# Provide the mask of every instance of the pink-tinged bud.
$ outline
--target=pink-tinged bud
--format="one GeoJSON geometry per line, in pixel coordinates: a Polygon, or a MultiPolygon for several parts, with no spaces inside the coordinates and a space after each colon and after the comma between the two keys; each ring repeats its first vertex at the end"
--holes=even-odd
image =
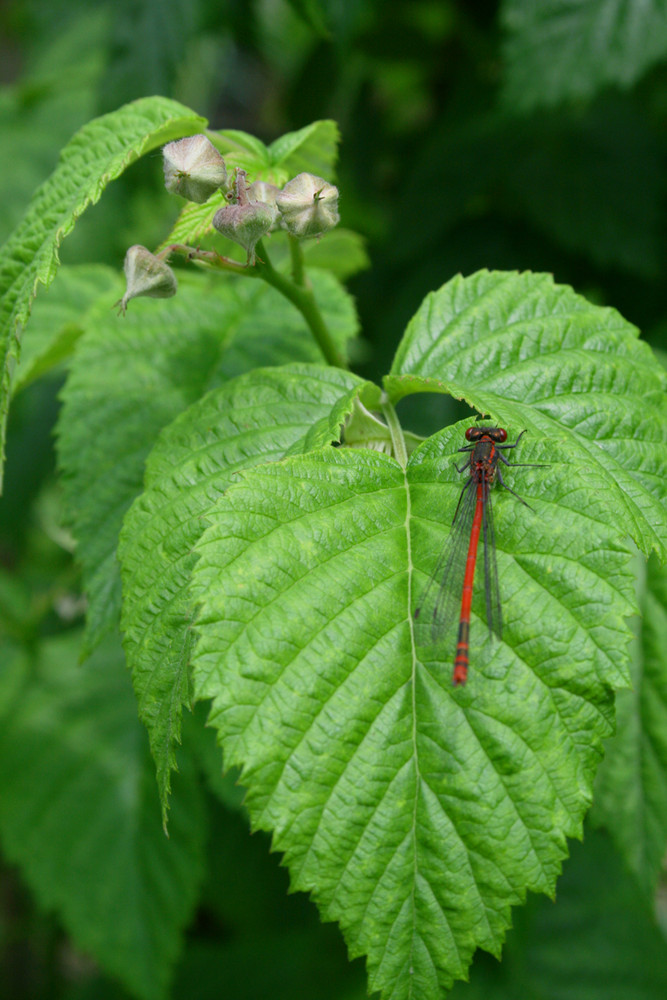
{"type": "Polygon", "coordinates": [[[177,280],[171,268],[161,259],[153,254],[146,248],[140,245],[134,245],[128,249],[125,257],[124,268],[126,279],[126,291],[123,297],[119,302],[120,311],[124,314],[131,299],[142,296],[158,298],[165,298],[173,296],[177,290],[177,280]]]}
{"type": "Polygon", "coordinates": [[[213,219],[213,226],[222,234],[246,249],[248,256],[248,264],[255,265],[255,247],[258,242],[270,229],[276,217],[276,208],[263,202],[255,201],[244,204],[237,204],[224,206],[217,211],[213,219]]]}
{"type": "Polygon", "coordinates": [[[301,173],[286,184],[275,200],[281,215],[281,225],[292,235],[301,238],[319,236],[335,226],[339,222],[338,205],[338,189],[321,178],[309,173],[301,173]]]}
{"type": "Polygon", "coordinates": [[[227,173],[224,159],[204,134],[200,134],[169,143],[163,147],[163,162],[166,187],[168,191],[182,196],[193,202],[201,204],[207,201],[212,194],[227,183],[227,173]]]}

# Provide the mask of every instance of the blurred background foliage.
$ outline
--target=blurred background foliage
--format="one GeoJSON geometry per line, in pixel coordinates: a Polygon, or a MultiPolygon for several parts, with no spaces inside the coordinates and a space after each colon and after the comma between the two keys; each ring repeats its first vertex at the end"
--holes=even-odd
{"type": "MultiPolygon", "coordinates": [[[[338,177],[342,224],[365,236],[372,267],[351,280],[367,345],[361,373],[374,378],[387,369],[401,333],[425,294],[456,274],[483,268],[545,270],[596,302],[616,306],[661,353],[667,324],[665,176],[667,161],[667,14],[660,0],[619,4],[606,0],[503,0],[131,0],[8,0],[0,10],[0,242],[6,238],[73,132],[90,118],[143,95],[162,94],[176,98],[208,118],[212,128],[241,128],[267,141],[322,117],[338,121],[343,139],[338,177]]],[[[365,995],[363,964],[348,962],[336,928],[320,926],[315,908],[302,896],[286,899],[287,879],[261,835],[250,838],[227,784],[209,794],[212,830],[203,899],[177,972],[173,995],[185,1000],[223,996],[354,1000],[365,995]]],[[[60,381],[49,377],[18,394],[10,422],[6,494],[0,503],[0,642],[4,655],[77,626],[81,613],[70,541],[60,524],[52,439],[60,381]]],[[[614,965],[616,925],[603,940],[582,938],[556,914],[570,913],[595,869],[601,884],[619,888],[597,904],[587,897],[591,927],[600,923],[595,905],[626,914],[625,927],[642,927],[647,950],[635,956],[634,970],[665,959],[664,941],[602,834],[577,847],[560,892],[560,909],[541,899],[519,916],[502,966],[481,956],[469,985],[456,986],[455,997],[482,995],[538,997],[651,997],[656,983],[614,965]],[[611,974],[614,987],[576,991],[546,940],[558,933],[572,962],[611,974]]],[[[12,1000],[129,996],[69,943],[52,915],[41,912],[11,865],[0,873],[0,980],[12,1000]]],[[[159,154],[133,165],[86,215],[62,248],[65,263],[102,262],[120,270],[128,244],[158,245],[178,211],[162,187],[159,154]]],[[[439,396],[431,418],[442,424],[449,417],[439,396]]]]}

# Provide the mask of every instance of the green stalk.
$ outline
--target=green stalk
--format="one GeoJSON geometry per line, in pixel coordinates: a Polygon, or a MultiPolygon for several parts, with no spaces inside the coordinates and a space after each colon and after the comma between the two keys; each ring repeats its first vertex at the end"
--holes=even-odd
{"type": "Polygon", "coordinates": [[[304,267],[304,259],[300,241],[288,233],[288,242],[290,254],[293,281],[298,286],[304,286],[306,282],[304,267]]]}
{"type": "Polygon", "coordinates": [[[408,459],[408,454],[402,428],[395,409],[386,393],[383,392],[380,404],[382,413],[385,419],[390,431],[394,456],[402,468],[405,469],[408,459]]]}
{"type": "Polygon", "coordinates": [[[260,241],[257,245],[257,265],[246,273],[263,279],[287,298],[303,315],[327,363],[336,367],[347,368],[345,361],[333,341],[329,330],[321,314],[311,287],[307,284],[296,284],[273,268],[260,241]]]}

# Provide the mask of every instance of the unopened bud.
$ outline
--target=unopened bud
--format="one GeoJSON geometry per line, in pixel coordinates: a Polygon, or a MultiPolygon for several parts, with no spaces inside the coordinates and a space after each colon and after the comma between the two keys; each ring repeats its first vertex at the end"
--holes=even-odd
{"type": "Polygon", "coordinates": [[[246,204],[226,205],[217,211],[213,219],[213,227],[228,238],[244,247],[247,251],[249,264],[254,265],[255,261],[255,247],[259,240],[271,229],[277,213],[275,207],[260,201],[253,201],[246,204]]]}
{"type": "Polygon", "coordinates": [[[134,245],[128,249],[125,257],[124,268],[126,279],[126,291],[123,297],[118,303],[120,311],[124,314],[131,299],[142,296],[158,298],[165,298],[173,296],[177,290],[177,280],[172,270],[165,262],[141,245],[134,245]]]}
{"type": "Polygon", "coordinates": [[[321,235],[339,223],[338,204],[338,189],[321,178],[309,173],[301,173],[286,184],[275,200],[281,215],[281,222],[283,227],[294,236],[302,238],[321,235]]]}
{"type": "Polygon", "coordinates": [[[247,187],[246,196],[250,202],[261,202],[270,206],[274,214],[274,221],[270,231],[280,228],[279,218],[279,214],[276,202],[277,195],[281,192],[279,187],[264,181],[256,181],[247,187]]]}
{"type": "Polygon", "coordinates": [[[200,134],[169,143],[163,147],[163,158],[165,185],[168,191],[182,196],[193,202],[203,204],[218,189],[225,186],[227,182],[227,173],[224,159],[205,135],[200,134]]]}

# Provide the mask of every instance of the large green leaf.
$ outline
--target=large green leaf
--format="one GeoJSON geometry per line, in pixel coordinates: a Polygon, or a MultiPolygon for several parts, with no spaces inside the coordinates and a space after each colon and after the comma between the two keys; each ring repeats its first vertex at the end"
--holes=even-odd
{"type": "Polygon", "coordinates": [[[562,456],[588,470],[591,486],[597,484],[600,502],[608,502],[619,536],[630,535],[647,555],[653,548],[667,556],[667,526],[664,507],[667,496],[667,377],[649,347],[638,339],[638,331],[613,309],[594,306],[567,286],[557,286],[549,275],[481,271],[468,278],[457,277],[427,297],[409,325],[384,384],[395,401],[412,392],[447,392],[502,421],[514,422],[518,430],[528,428],[535,437],[551,444],[555,458],[562,456]]]}
{"type": "MultiPolygon", "coordinates": [[[[64,473],[65,497],[74,529],[89,602],[86,648],[92,648],[102,635],[117,624],[120,602],[120,575],[115,553],[123,515],[143,485],[144,462],[160,430],[209,389],[256,366],[302,361],[321,362],[321,356],[299,312],[273,289],[258,281],[224,280],[218,275],[184,274],[179,280],[179,292],[173,300],[134,300],[124,320],[105,309],[88,317],[88,330],[78,346],[64,393],[64,405],[58,429],[60,463],[64,473]]],[[[310,273],[318,303],[341,353],[358,328],[353,302],[339,283],[327,272],[310,273]]]]}
{"type": "MultiPolygon", "coordinates": [[[[391,457],[364,450],[330,449],[245,472],[208,514],[211,524],[197,547],[200,558],[194,572],[195,594],[201,605],[193,670],[196,695],[212,699],[211,723],[219,730],[226,764],[240,766],[254,826],[274,830],[274,846],[285,853],[295,889],[311,890],[325,918],[341,922],[352,955],[368,954],[371,987],[393,997],[439,998],[454,979],[463,977],[477,945],[498,954],[512,905],[523,901],[527,889],[552,893],[568,836],[579,836],[603,739],[611,731],[613,697],[609,687],[627,682],[623,650],[629,635],[622,618],[632,611],[633,582],[628,552],[610,536],[605,511],[578,469],[522,470],[520,489],[536,510],[526,511],[509,495],[497,497],[496,525],[506,625],[503,643],[491,643],[476,617],[473,626],[473,673],[466,689],[451,688],[454,642],[434,647],[416,633],[412,611],[448,529],[459,490],[442,461],[460,441],[460,430],[438,435],[414,452],[405,471],[391,457]]],[[[545,456],[525,447],[522,460],[545,456]]]]}
{"type": "Polygon", "coordinates": [[[62,241],[72,230],[78,217],[92,204],[98,201],[105,187],[122,173],[131,162],[170,139],[200,131],[204,121],[182,105],[164,98],[145,98],[86,124],[62,151],[59,165],[51,176],[37,191],[22,221],[0,251],[0,351],[2,355],[2,385],[0,391],[0,440],[4,452],[4,433],[12,375],[18,359],[21,333],[28,320],[32,303],[40,284],[48,286],[55,276],[59,264],[58,249],[62,241]]]}
{"type": "Polygon", "coordinates": [[[667,635],[667,575],[653,558],[641,582],[640,601],[642,620],[633,663],[633,690],[619,692],[617,700],[617,733],[607,746],[596,784],[593,820],[608,829],[649,899],[653,898],[667,847],[667,675],[664,639],[667,635]]]}
{"type": "Polygon", "coordinates": [[[185,923],[190,917],[202,872],[204,817],[197,781],[189,768],[184,768],[173,799],[170,840],[164,836],[146,736],[136,716],[136,704],[118,643],[107,644],[83,668],[78,661],[79,635],[68,635],[45,641],[10,701],[2,698],[3,717],[0,732],[0,827],[4,852],[20,869],[42,907],[55,910],[74,941],[142,1000],[164,999],[185,923]]]}
{"type": "Polygon", "coordinates": [[[88,329],[78,346],[63,395],[64,403],[58,427],[58,448],[66,505],[77,542],[89,604],[85,647],[89,649],[117,623],[120,604],[120,579],[115,553],[123,514],[141,488],[145,458],[161,428],[206,391],[243,308],[232,282],[213,286],[193,275],[180,283],[178,296],[172,300],[134,302],[123,320],[105,307],[88,316],[88,329]]]}
{"type": "Polygon", "coordinates": [[[455,280],[427,299],[406,332],[385,388],[395,401],[414,391],[450,392],[504,423],[512,438],[528,428],[513,461],[549,463],[547,468],[504,469],[507,483],[531,504],[532,511],[498,488],[494,515],[505,624],[502,643],[491,642],[483,626],[483,588],[475,587],[471,677],[465,689],[450,686],[455,634],[433,645],[429,626],[416,625],[412,613],[447,536],[461,486],[451,460],[463,441],[462,426],[438,433],[412,452],[405,468],[385,454],[333,448],[244,472],[208,514],[210,526],[198,544],[193,591],[201,606],[193,665],[195,694],[212,700],[211,721],[219,731],[226,764],[240,766],[253,823],[273,831],[275,847],[284,852],[296,888],[312,891],[325,918],[340,920],[352,954],[368,954],[371,987],[393,997],[439,998],[454,979],[463,977],[476,946],[498,954],[512,907],[530,890],[552,893],[568,836],[579,836],[603,742],[613,726],[613,688],[628,684],[626,619],[636,606],[628,533],[636,534],[646,548],[665,546],[665,379],[650,351],[615,311],[593,307],[546,276],[484,273],[455,280]]]}
{"type": "Polygon", "coordinates": [[[36,301],[30,323],[24,335],[21,352],[21,363],[13,382],[14,394],[39,377],[59,366],[69,359],[79,338],[88,324],[91,311],[109,310],[122,293],[122,284],[116,271],[102,265],[81,265],[63,267],[57,281],[47,294],[36,301]]]}
{"type": "Polygon", "coordinates": [[[647,0],[641,3],[613,0],[553,0],[538,5],[530,0],[504,0],[500,16],[507,35],[505,53],[507,78],[505,98],[510,107],[524,110],[574,99],[589,98],[605,85],[631,86],[651,65],[667,57],[667,10],[662,0],[647,0]]]}
{"type": "Polygon", "coordinates": [[[162,802],[166,810],[171,769],[175,766],[175,745],[180,739],[181,705],[190,702],[188,668],[192,644],[194,609],[188,589],[194,561],[193,547],[205,527],[206,513],[242,469],[337,440],[344,420],[364,383],[342,370],[316,366],[295,365],[272,369],[259,369],[235,378],[203,397],[164,430],[146,465],[146,491],[138,497],[125,518],[119,551],[123,580],[123,616],[124,644],[139,703],[140,716],[148,727],[162,802]]]}

